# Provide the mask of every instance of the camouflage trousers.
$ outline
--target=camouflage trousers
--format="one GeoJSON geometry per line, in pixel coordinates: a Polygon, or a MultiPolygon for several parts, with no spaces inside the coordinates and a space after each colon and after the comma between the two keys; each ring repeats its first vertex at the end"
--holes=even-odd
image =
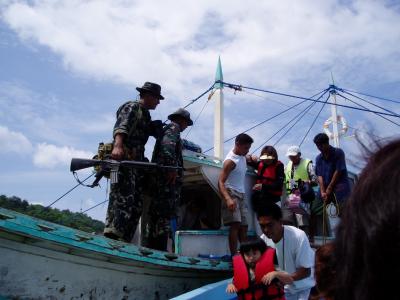
{"type": "Polygon", "coordinates": [[[128,242],[132,241],[140,216],[141,218],[143,202],[142,195],[141,172],[135,169],[120,167],[118,173],[118,182],[111,185],[109,197],[109,201],[104,232],[104,235],[111,238],[118,239],[128,242]]]}
{"type": "Polygon", "coordinates": [[[151,200],[149,211],[149,217],[145,233],[144,245],[151,248],[163,251],[167,251],[167,245],[168,237],[174,238],[172,235],[171,220],[176,217],[176,211],[180,201],[181,182],[174,184],[166,184],[163,177],[162,179],[158,180],[156,191],[151,200]]]}

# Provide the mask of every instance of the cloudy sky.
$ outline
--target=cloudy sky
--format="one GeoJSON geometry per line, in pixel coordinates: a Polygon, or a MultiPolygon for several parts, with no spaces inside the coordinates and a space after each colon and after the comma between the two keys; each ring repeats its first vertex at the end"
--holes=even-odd
{"type": "MultiPolygon", "coordinates": [[[[333,81],[341,88],[400,101],[400,5],[398,1],[341,0],[263,1],[216,1],[89,1],[73,0],[63,1],[45,0],[16,1],[2,0],[0,6],[0,148],[2,171],[0,175],[0,193],[25,199],[32,203],[48,205],[76,184],[69,170],[70,157],[92,157],[99,141],[111,141],[116,108],[124,102],[137,97],[135,87],[149,81],[160,83],[165,99],[152,114],[153,119],[165,120],[167,115],[199,95],[212,85],[219,55],[221,59],[225,82],[307,97],[326,89],[333,81]]],[[[225,138],[231,137],[301,101],[246,89],[237,92],[225,87],[225,138]]],[[[371,113],[340,108],[338,112],[345,117],[350,129],[340,142],[350,161],[357,162],[359,153],[354,133],[379,139],[398,136],[400,120],[396,117],[385,116],[390,122],[371,113]]],[[[204,109],[187,138],[205,149],[212,147],[213,102],[204,97],[188,107],[194,119],[204,109]]],[[[99,189],[79,187],[53,206],[61,209],[84,210],[108,198],[106,185],[104,181],[99,189]]],[[[276,144],[281,160],[286,162],[285,151],[288,146],[300,142],[322,105],[317,103],[287,135],[276,144]]],[[[255,139],[255,150],[310,103],[306,103],[249,132],[255,139]]],[[[314,135],[322,130],[322,124],[329,116],[331,107],[325,106],[302,146],[303,156],[314,158],[318,152],[311,142],[314,135]]],[[[400,113],[399,103],[357,95],[396,114],[400,113]]],[[[107,208],[103,205],[87,213],[103,221],[107,208]]],[[[359,99],[352,99],[370,109],[381,110],[359,99]]],[[[337,97],[340,104],[356,106],[353,102],[337,97]]],[[[285,131],[281,132],[267,143],[274,144],[285,131]]],[[[154,140],[146,148],[149,157],[154,140]]],[[[232,147],[232,142],[227,142],[225,151],[232,147]]]]}

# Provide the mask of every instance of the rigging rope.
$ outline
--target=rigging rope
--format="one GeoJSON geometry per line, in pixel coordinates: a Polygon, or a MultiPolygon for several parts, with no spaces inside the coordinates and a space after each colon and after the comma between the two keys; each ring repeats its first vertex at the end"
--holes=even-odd
{"type": "Polygon", "coordinates": [[[185,108],[186,110],[186,108],[194,103],[210,91],[214,88],[215,84],[214,82],[207,90],[197,97],[189,101],[191,102],[182,108],[185,108]]]}
{"type": "Polygon", "coordinates": [[[293,123],[291,127],[289,127],[287,131],[273,144],[274,148],[278,143],[278,142],[282,140],[293,127],[303,118],[305,114],[311,110],[311,108],[317,103],[311,103],[307,109],[301,114],[300,115],[298,119],[293,123]]]}
{"type": "Polygon", "coordinates": [[[204,104],[201,110],[195,119],[192,126],[191,125],[188,131],[185,136],[185,140],[186,139],[194,126],[196,122],[202,113],[211,98],[212,97],[208,97],[206,102],[204,104]]]}
{"type": "MultiPolygon", "coordinates": [[[[244,133],[249,131],[271,120],[294,108],[294,107],[298,106],[303,103],[305,103],[305,100],[301,102],[273,116],[255,125],[244,131],[242,132],[244,133]]],[[[233,140],[236,136],[237,135],[233,136],[224,141],[224,143],[229,142],[227,141],[233,140]]],[[[202,152],[205,153],[213,149],[215,147],[212,147],[202,152]]]]}
{"type": "MultiPolygon", "coordinates": [[[[297,118],[298,118],[298,115],[297,115],[289,121],[282,127],[270,137],[260,145],[260,146],[253,150],[252,154],[259,149],[275,136],[280,132],[287,126],[297,118]]],[[[304,109],[303,109],[301,113],[302,113],[311,107],[315,103],[312,103],[304,109]]]]}
{"type": "MultiPolygon", "coordinates": [[[[309,98],[292,95],[283,93],[266,90],[255,88],[243,86],[239,87],[247,89],[255,90],[267,93],[283,96],[299,99],[316,102],[323,103],[325,102],[309,98]]],[[[331,105],[336,105],[336,106],[348,108],[361,111],[369,112],[381,115],[385,115],[400,118],[400,115],[396,115],[389,113],[382,112],[368,109],[341,104],[336,103],[331,105]]],[[[234,89],[238,87],[238,85],[236,85],[231,83],[219,82],[226,86],[234,89]]]]}
{"type": "Polygon", "coordinates": [[[57,199],[47,206],[45,207],[48,208],[49,208],[54,204],[60,200],[76,188],[88,179],[94,175],[96,174],[94,173],[93,173],[87,177],[76,185],[61,196],[57,199]]]}
{"type": "MultiPolygon", "coordinates": [[[[271,117],[264,120],[249,128],[242,132],[243,133],[247,132],[269,121],[275,118],[292,109],[306,102],[306,100],[304,100],[278,113],[271,117]]],[[[328,88],[324,90],[323,90],[312,96],[313,97],[314,97],[322,93],[322,95],[318,98],[317,99],[321,98],[328,90],[328,88]]],[[[237,136],[235,135],[225,140],[224,143],[228,142],[228,141],[232,140],[237,136]]],[[[202,152],[205,153],[213,149],[215,147],[212,147],[202,152]]]]}
{"type": "Polygon", "coordinates": [[[400,115],[395,112],[390,110],[389,110],[383,107],[373,103],[367,100],[352,94],[343,90],[340,91],[342,91],[346,94],[347,94],[358,99],[368,103],[385,111],[391,113],[396,114],[398,116],[400,115]]]}
{"type": "MultiPolygon", "coordinates": [[[[302,141],[299,146],[300,147],[308,135],[315,123],[317,119],[324,120],[324,118],[320,116],[320,115],[325,104],[323,104],[322,108],[318,114],[315,114],[308,112],[308,114],[314,116],[312,117],[316,117],[308,131],[305,136],[304,136],[302,141]]],[[[277,101],[271,98],[264,97],[258,94],[244,90],[241,92],[251,95],[256,96],[269,101],[272,101],[285,106],[290,108],[290,106],[283,103],[279,101],[277,101]]],[[[377,135],[371,132],[363,130],[353,127],[348,124],[347,123],[348,128],[354,130],[352,131],[357,131],[365,133],[369,135],[373,136],[379,140],[383,138],[383,137],[377,135]]],[[[333,120],[332,123],[334,123],[338,124],[339,122],[333,120]]],[[[317,95],[315,95],[310,98],[313,98],[317,95]]],[[[212,147],[210,150],[213,149],[212,147]]]]}
{"type": "MultiPolygon", "coordinates": [[[[330,97],[330,93],[327,98],[316,116],[313,121],[311,125],[307,131],[300,144],[299,145],[300,148],[302,144],[309,133],[314,125],[317,119],[320,115],[323,109],[328,101],[330,97]]],[[[334,122],[337,123],[337,121],[334,122]]]]}
{"type": "MultiPolygon", "coordinates": [[[[268,101],[274,102],[286,107],[290,107],[290,105],[285,104],[272,98],[259,95],[259,94],[251,92],[246,90],[242,90],[243,93],[255,96],[268,101]]],[[[322,92],[322,91],[318,93],[318,94],[322,92]]]]}
{"type": "Polygon", "coordinates": [[[400,104],[400,101],[390,99],[376,96],[363,93],[342,88],[341,90],[348,92],[359,94],[365,96],[374,98],[386,101],[393,102],[399,104],[400,104]]]}
{"type": "MultiPolygon", "coordinates": [[[[323,104],[322,108],[318,114],[314,114],[310,112],[307,112],[307,114],[312,115],[310,116],[316,117],[307,133],[306,134],[303,138],[303,139],[299,146],[300,147],[309,133],[318,118],[325,121],[323,117],[320,116],[320,115],[325,104],[323,104]]],[[[261,98],[265,100],[271,101],[287,107],[291,107],[290,106],[283,103],[274,99],[265,97],[260,95],[256,93],[253,93],[249,91],[245,90],[241,92],[251,95],[261,98]]],[[[352,130],[362,132],[375,137],[376,138],[380,140],[382,137],[368,131],[362,130],[358,128],[353,127],[348,124],[347,123],[347,127],[352,130]]],[[[340,124],[339,123],[339,122],[333,120],[332,123],[340,124]]],[[[313,95],[315,96],[311,96],[311,98],[313,98],[317,95],[313,95]]]]}
{"type": "MultiPolygon", "coordinates": [[[[95,205],[83,211],[80,212],[83,213],[84,213],[99,206],[100,205],[105,203],[109,201],[109,199],[107,199],[103,201],[102,202],[95,205]]],[[[108,189],[109,191],[109,181],[107,178],[106,192],[105,190],[106,199],[108,195],[109,194],[108,189]]]]}
{"type": "Polygon", "coordinates": [[[98,207],[100,205],[105,203],[109,201],[108,199],[107,199],[103,201],[85,210],[81,212],[82,214],[85,213],[90,210],[96,208],[94,207],[98,207]]]}
{"type": "MultiPolygon", "coordinates": [[[[343,95],[339,93],[335,93],[339,96],[359,106],[363,108],[367,108],[366,107],[354,101],[343,95]]],[[[386,117],[376,113],[374,113],[378,116],[396,125],[400,127],[400,124],[397,123],[393,121],[386,117]]]]}

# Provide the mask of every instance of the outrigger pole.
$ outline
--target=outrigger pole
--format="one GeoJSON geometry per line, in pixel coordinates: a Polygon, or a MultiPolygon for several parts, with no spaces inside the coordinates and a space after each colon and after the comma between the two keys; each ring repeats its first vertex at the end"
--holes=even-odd
{"type": "Polygon", "coordinates": [[[223,101],[224,97],[223,92],[223,76],[220,57],[219,56],[216,72],[215,78],[214,91],[212,96],[215,102],[214,117],[214,156],[220,159],[224,159],[224,150],[223,146],[224,134],[224,115],[223,108],[224,106],[223,101]]]}

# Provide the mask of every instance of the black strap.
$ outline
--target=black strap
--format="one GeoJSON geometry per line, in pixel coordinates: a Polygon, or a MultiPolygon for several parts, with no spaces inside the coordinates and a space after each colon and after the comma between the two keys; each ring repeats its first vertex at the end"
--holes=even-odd
{"type": "Polygon", "coordinates": [[[295,178],[294,177],[294,165],[292,161],[291,174],[291,179],[295,178]]]}
{"type": "Polygon", "coordinates": [[[256,291],[261,289],[263,298],[261,299],[272,300],[277,298],[281,298],[284,294],[283,289],[276,284],[277,283],[273,283],[270,285],[266,285],[262,283],[257,283],[259,284],[254,284],[245,289],[240,290],[237,292],[238,298],[239,299],[245,299],[245,294],[251,293],[252,295],[252,299],[255,299],[255,293],[256,291]],[[278,292],[275,294],[268,294],[268,289],[271,285],[275,285],[276,288],[278,292]]]}

